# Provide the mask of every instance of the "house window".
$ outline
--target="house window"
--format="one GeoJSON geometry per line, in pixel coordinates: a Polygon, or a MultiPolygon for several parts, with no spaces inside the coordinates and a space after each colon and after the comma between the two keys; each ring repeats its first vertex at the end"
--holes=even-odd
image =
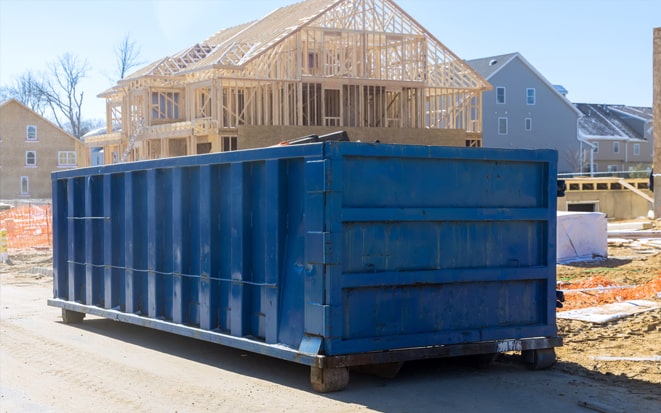
{"type": "Polygon", "coordinates": [[[640,154],[640,144],[633,144],[633,155],[635,156],[639,156],[640,154]]]}
{"type": "Polygon", "coordinates": [[[618,170],[618,166],[616,165],[608,165],[608,172],[617,172],[618,170]]]}
{"type": "Polygon", "coordinates": [[[20,194],[23,195],[29,195],[29,177],[25,176],[21,176],[20,179],[20,194]]]}
{"type": "Polygon", "coordinates": [[[599,151],[599,142],[592,142],[594,146],[594,153],[598,153],[599,151]]]}
{"type": "Polygon", "coordinates": [[[224,152],[237,150],[237,137],[231,136],[233,137],[224,136],[222,142],[222,151],[224,152]]]}
{"type": "Polygon", "coordinates": [[[497,87],[496,90],[496,103],[499,104],[504,104],[506,103],[505,92],[505,87],[497,87]]]}
{"type": "Polygon", "coordinates": [[[501,135],[507,135],[508,133],[508,119],[504,117],[499,117],[498,120],[498,134],[501,135]]]}
{"type": "Polygon", "coordinates": [[[618,142],[613,142],[613,152],[615,153],[619,153],[620,151],[620,143],[618,142]]]}
{"type": "Polygon", "coordinates": [[[526,90],[526,94],[527,104],[530,105],[535,105],[536,101],[535,93],[535,89],[533,88],[527,88],[526,90]]]}
{"type": "Polygon", "coordinates": [[[179,119],[180,111],[180,94],[177,92],[152,92],[152,119],[156,120],[179,119]]]}
{"type": "Polygon", "coordinates": [[[34,125],[27,125],[26,130],[26,140],[31,141],[35,141],[38,139],[37,134],[37,127],[34,125]]]}
{"type": "Polygon", "coordinates": [[[76,166],[76,152],[74,151],[59,151],[58,154],[58,166],[62,167],[63,166],[76,166]]]}
{"type": "Polygon", "coordinates": [[[26,151],[25,156],[25,165],[29,167],[35,167],[37,166],[36,159],[36,151],[26,151]]]}
{"type": "Polygon", "coordinates": [[[530,117],[526,118],[525,119],[525,130],[527,131],[531,131],[532,129],[532,118],[528,118],[530,117]]]}

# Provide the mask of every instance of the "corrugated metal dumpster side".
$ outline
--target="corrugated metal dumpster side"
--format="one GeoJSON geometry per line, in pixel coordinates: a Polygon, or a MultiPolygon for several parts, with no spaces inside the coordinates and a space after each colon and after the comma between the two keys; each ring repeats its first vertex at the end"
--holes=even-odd
{"type": "Polygon", "coordinates": [[[329,355],[529,337],[555,337],[555,285],[556,153],[552,151],[509,151],[463,148],[380,146],[366,151],[364,146],[336,145],[331,147],[326,160],[326,231],[322,234],[312,233],[316,243],[308,241],[308,262],[322,262],[326,269],[325,301],[326,305],[325,354],[329,355]]]}
{"type": "MultiPolygon", "coordinates": [[[[323,157],[323,145],[305,145],[292,147],[167,159],[53,173],[54,215],[54,299],[50,304],[77,311],[89,312],[155,327],[146,320],[170,322],[189,330],[159,324],[158,328],[193,336],[204,336],[212,341],[293,359],[303,336],[305,263],[303,211],[308,196],[304,190],[306,163],[323,157]],[[203,334],[209,332],[225,335],[228,340],[203,334]],[[282,345],[273,349],[261,347],[264,343],[282,345]],[[120,314],[104,312],[98,309],[114,310],[120,314]],[[143,319],[127,318],[125,314],[138,316],[143,319]],[[285,352],[283,345],[290,347],[293,352],[285,352]]],[[[317,213],[323,217],[323,203],[317,213]]]]}

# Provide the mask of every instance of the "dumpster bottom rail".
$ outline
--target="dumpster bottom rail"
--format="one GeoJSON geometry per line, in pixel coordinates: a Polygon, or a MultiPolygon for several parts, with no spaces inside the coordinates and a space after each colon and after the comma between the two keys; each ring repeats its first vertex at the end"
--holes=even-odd
{"type": "Polygon", "coordinates": [[[129,313],[58,299],[48,299],[47,305],[62,308],[63,323],[82,323],[85,313],[127,323],[150,328],[286,360],[311,366],[311,381],[314,389],[321,392],[342,390],[348,383],[348,370],[353,367],[375,367],[377,372],[380,366],[394,366],[395,375],[403,362],[426,359],[467,356],[495,356],[499,353],[512,352],[521,352],[525,361],[535,369],[541,369],[549,367],[555,363],[555,354],[554,347],[562,346],[562,337],[537,337],[476,342],[434,346],[409,348],[331,356],[309,353],[280,344],[271,344],[251,338],[233,336],[216,331],[189,326],[129,313]]]}
{"type": "Polygon", "coordinates": [[[547,349],[562,346],[562,337],[536,337],[534,338],[511,339],[492,341],[477,342],[404,349],[396,349],[387,351],[331,356],[327,357],[323,356],[319,367],[326,368],[333,368],[409,361],[427,359],[502,353],[513,351],[523,352],[547,349]]]}
{"type": "Polygon", "coordinates": [[[197,339],[243,350],[275,357],[311,366],[317,365],[319,360],[317,355],[301,353],[296,349],[279,344],[270,344],[251,338],[233,336],[212,330],[207,330],[195,327],[147,317],[137,314],[127,313],[116,310],[97,307],[59,299],[48,299],[47,304],[54,307],[60,307],[63,311],[63,320],[66,324],[65,314],[69,312],[82,313],[82,316],[76,321],[81,322],[85,313],[113,320],[150,328],[179,335],[197,339]]]}

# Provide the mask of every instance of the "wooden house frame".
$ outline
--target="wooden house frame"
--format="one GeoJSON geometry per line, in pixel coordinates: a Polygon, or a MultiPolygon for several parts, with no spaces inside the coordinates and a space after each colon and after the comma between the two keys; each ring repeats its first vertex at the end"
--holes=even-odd
{"type": "Polygon", "coordinates": [[[347,130],[352,140],[375,139],[387,142],[472,146],[481,146],[482,92],[492,88],[482,77],[449,50],[391,0],[308,0],[277,9],[262,19],[220,31],[205,41],[155,62],[119,81],[116,86],[99,95],[107,101],[107,130],[112,132],[86,139],[87,147],[104,147],[106,163],[268,146],[287,139],[339,130],[347,130]]]}

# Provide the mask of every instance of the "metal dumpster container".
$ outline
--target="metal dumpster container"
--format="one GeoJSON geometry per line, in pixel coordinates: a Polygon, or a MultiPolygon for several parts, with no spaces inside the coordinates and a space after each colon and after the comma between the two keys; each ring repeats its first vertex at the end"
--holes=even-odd
{"type": "Polygon", "coordinates": [[[548,150],[507,150],[334,142],[328,142],[109,165],[53,173],[54,297],[47,304],[62,308],[63,322],[80,322],[88,313],[310,365],[312,386],[320,392],[344,389],[349,379],[348,366],[397,365],[406,360],[463,355],[488,355],[517,350],[536,368],[549,367],[555,360],[554,347],[560,345],[555,319],[556,191],[556,152],[548,150]]]}

